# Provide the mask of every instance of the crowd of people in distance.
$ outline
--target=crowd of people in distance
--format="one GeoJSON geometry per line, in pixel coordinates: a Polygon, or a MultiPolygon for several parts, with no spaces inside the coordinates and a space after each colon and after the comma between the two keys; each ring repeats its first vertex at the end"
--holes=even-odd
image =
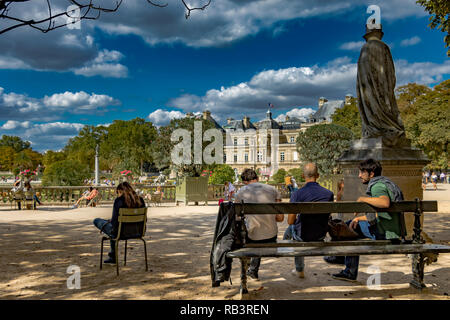
{"type": "Polygon", "coordinates": [[[422,172],[422,187],[425,192],[427,184],[431,182],[434,191],[438,190],[437,189],[437,184],[440,183],[445,183],[450,184],[450,174],[449,172],[445,173],[444,171],[439,172],[439,171],[426,171],[422,172]]]}

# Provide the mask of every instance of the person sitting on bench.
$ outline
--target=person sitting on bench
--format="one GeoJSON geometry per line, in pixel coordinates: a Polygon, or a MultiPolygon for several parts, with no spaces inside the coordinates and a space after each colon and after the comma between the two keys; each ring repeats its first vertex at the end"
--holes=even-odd
{"type": "MultiPolygon", "coordinates": [[[[103,232],[112,238],[116,238],[118,230],[119,224],[118,220],[120,208],[144,208],[145,204],[144,199],[136,194],[131,185],[127,182],[122,182],[117,186],[116,191],[118,196],[115,200],[113,206],[112,218],[109,220],[98,218],[94,219],[93,224],[102,232],[103,232]]],[[[115,240],[110,240],[111,251],[108,254],[109,258],[103,262],[106,264],[115,264],[115,240]]]]}
{"type": "MultiPolygon", "coordinates": [[[[308,241],[319,241],[325,238],[328,228],[329,213],[324,214],[288,214],[288,220],[289,226],[286,231],[283,238],[285,240],[308,241]]],[[[329,190],[319,185],[316,181],[319,176],[317,165],[314,163],[306,163],[303,168],[303,176],[305,180],[305,185],[291,194],[290,202],[329,202],[334,200],[334,194],[329,190]]],[[[295,269],[292,270],[292,273],[300,278],[304,278],[304,257],[295,257],[295,269]]]]}
{"type": "MultiPolygon", "coordinates": [[[[366,193],[369,197],[359,197],[357,201],[366,203],[379,208],[388,208],[391,202],[403,201],[403,194],[399,187],[393,182],[387,178],[381,175],[382,169],[381,163],[372,159],[368,159],[360,163],[359,168],[359,177],[363,183],[368,185],[366,193]]],[[[367,213],[366,215],[357,217],[346,223],[364,238],[369,238],[375,240],[381,240],[400,239],[406,235],[406,230],[403,213],[395,213],[380,212],[376,213],[367,213]]],[[[337,274],[331,276],[336,279],[355,282],[358,274],[359,256],[346,256],[344,261],[346,268],[337,274]]]]}
{"type": "MultiPolygon", "coordinates": [[[[252,169],[245,169],[241,175],[242,180],[245,185],[235,194],[235,202],[241,202],[242,200],[246,203],[266,203],[281,202],[281,193],[272,186],[259,183],[257,173],[252,169]]],[[[277,222],[281,222],[285,219],[283,214],[269,215],[245,215],[245,220],[247,228],[247,243],[269,243],[276,242],[278,233],[277,222]]],[[[250,264],[247,273],[248,276],[253,279],[259,279],[258,274],[261,258],[251,258],[250,264]]]]}

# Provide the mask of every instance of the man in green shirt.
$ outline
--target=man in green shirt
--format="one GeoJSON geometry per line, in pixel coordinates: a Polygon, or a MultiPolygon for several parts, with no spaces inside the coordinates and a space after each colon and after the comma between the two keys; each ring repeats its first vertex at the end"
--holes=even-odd
{"type": "MultiPolygon", "coordinates": [[[[381,175],[382,169],[380,162],[371,159],[360,162],[359,169],[359,177],[363,183],[368,185],[366,193],[368,196],[358,198],[357,202],[364,202],[379,208],[389,208],[391,201],[395,202],[403,200],[403,194],[397,185],[389,179],[381,175]]],[[[406,231],[403,213],[399,212],[394,213],[381,212],[377,213],[367,213],[363,216],[355,217],[348,225],[363,237],[379,240],[392,239],[401,239],[406,235],[406,231]]],[[[359,256],[346,256],[345,261],[346,269],[337,274],[333,274],[333,278],[341,280],[351,281],[355,281],[357,277],[359,262],[359,256]]]]}

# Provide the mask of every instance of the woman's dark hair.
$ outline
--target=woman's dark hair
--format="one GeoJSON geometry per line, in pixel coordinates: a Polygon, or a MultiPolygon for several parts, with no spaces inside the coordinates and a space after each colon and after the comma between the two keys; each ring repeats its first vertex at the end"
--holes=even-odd
{"type": "Polygon", "coordinates": [[[92,191],[93,189],[92,185],[90,188],[89,186],[89,191],[92,191]]]}
{"type": "Polygon", "coordinates": [[[24,183],[24,187],[28,189],[31,189],[31,185],[29,181],[28,181],[24,183]]]}
{"type": "Polygon", "coordinates": [[[359,165],[359,170],[362,171],[368,172],[369,176],[371,172],[373,172],[375,177],[381,175],[382,169],[380,162],[373,159],[368,159],[364,161],[362,161],[359,165]]]}
{"type": "Polygon", "coordinates": [[[142,201],[141,199],[134,190],[131,185],[127,182],[123,182],[118,185],[116,189],[117,191],[121,190],[123,193],[124,198],[126,205],[130,208],[134,208],[138,207],[142,205],[142,201]]]}
{"type": "Polygon", "coordinates": [[[247,168],[242,172],[241,177],[242,181],[246,181],[257,180],[258,178],[257,174],[253,169],[247,168]]]}

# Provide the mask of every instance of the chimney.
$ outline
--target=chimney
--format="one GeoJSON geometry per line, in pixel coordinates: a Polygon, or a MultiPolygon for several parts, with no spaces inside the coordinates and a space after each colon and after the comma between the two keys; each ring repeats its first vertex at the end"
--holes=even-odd
{"type": "Polygon", "coordinates": [[[209,119],[211,114],[210,111],[206,110],[204,111],[203,112],[203,118],[204,120],[208,120],[209,119]]]}
{"type": "Polygon", "coordinates": [[[351,103],[351,99],[353,98],[351,94],[347,94],[345,97],[345,105],[350,105],[351,103]]]}
{"type": "Polygon", "coordinates": [[[243,121],[244,128],[249,128],[250,126],[250,118],[248,116],[244,116],[243,121]]]}
{"type": "Polygon", "coordinates": [[[322,97],[321,98],[320,96],[319,101],[318,107],[321,108],[328,100],[326,98],[322,97]]]}
{"type": "Polygon", "coordinates": [[[235,119],[232,118],[227,118],[227,123],[228,125],[232,123],[230,122],[235,119]]]}

